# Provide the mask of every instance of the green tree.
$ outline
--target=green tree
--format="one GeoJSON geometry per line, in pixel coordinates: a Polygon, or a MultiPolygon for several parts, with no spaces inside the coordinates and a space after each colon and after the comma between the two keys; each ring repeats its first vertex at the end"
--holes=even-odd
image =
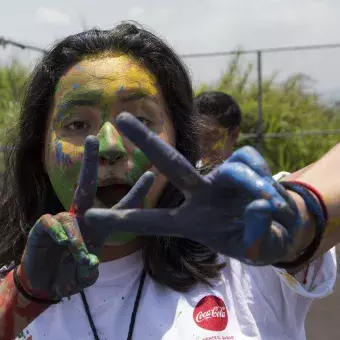
{"type": "MultiPolygon", "coordinates": [[[[263,79],[263,133],[298,133],[302,131],[321,130],[331,130],[340,129],[340,107],[335,105],[331,107],[321,101],[321,97],[313,88],[313,80],[304,74],[294,74],[282,82],[276,81],[278,73],[273,73],[270,77],[263,79]]],[[[282,170],[295,171],[313,162],[319,158],[328,150],[340,141],[340,135],[312,135],[264,139],[263,154],[275,173],[282,170]]],[[[242,134],[257,133],[258,106],[257,101],[257,83],[251,76],[254,66],[250,63],[243,65],[240,53],[228,64],[226,70],[218,82],[213,87],[203,83],[197,90],[196,94],[208,90],[218,90],[231,94],[238,102],[242,108],[243,118],[241,128],[242,134]]],[[[248,145],[256,146],[256,139],[245,138],[241,135],[239,146],[248,145]]]]}
{"type": "MultiPolygon", "coordinates": [[[[6,141],[6,133],[8,129],[12,127],[15,123],[19,115],[21,98],[23,87],[27,79],[28,75],[28,69],[17,61],[13,61],[10,65],[0,65],[0,146],[4,145],[6,141]]],[[[0,164],[2,164],[2,160],[0,158],[0,164]]]]}

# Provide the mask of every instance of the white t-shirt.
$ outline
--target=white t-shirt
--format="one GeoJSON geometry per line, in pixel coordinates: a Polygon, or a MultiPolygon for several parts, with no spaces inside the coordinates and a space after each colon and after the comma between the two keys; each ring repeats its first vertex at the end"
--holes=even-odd
{"type": "MultiPolygon", "coordinates": [[[[155,283],[150,277],[146,277],[135,324],[133,339],[138,340],[240,340],[246,339],[283,340],[287,339],[300,340],[305,339],[304,323],[307,311],[313,299],[324,297],[331,293],[336,277],[336,263],[335,250],[333,249],[309,266],[306,283],[302,285],[304,273],[300,273],[294,277],[290,276],[283,270],[279,270],[271,266],[263,267],[252,267],[230,258],[223,258],[228,263],[222,271],[220,278],[213,281],[213,287],[199,284],[187,293],[180,293],[155,283]]],[[[86,289],[85,292],[92,316],[100,339],[126,340],[130,321],[142,270],[141,251],[120,259],[100,264],[100,277],[94,285],[86,289]]],[[[19,339],[36,340],[40,339],[71,340],[79,339],[90,340],[94,339],[80,295],[75,295],[69,299],[65,298],[60,304],[52,306],[30,324],[19,339]]]]}
{"type": "MultiPolygon", "coordinates": [[[[336,257],[334,248],[309,265],[307,273],[303,271],[292,277],[283,270],[270,266],[262,267],[254,267],[220,255],[221,260],[226,261],[226,266],[221,272],[220,277],[212,281],[213,287],[199,284],[186,293],[180,293],[155,283],[150,277],[146,277],[139,305],[133,336],[133,340],[240,340],[246,339],[279,340],[305,340],[304,321],[313,299],[325,297],[331,293],[336,279],[336,257]]],[[[92,286],[84,290],[100,340],[126,340],[132,312],[143,267],[141,255],[141,250],[131,255],[111,262],[101,263],[99,268],[100,274],[98,281],[92,286]]],[[[65,299],[60,303],[49,308],[28,326],[17,339],[36,340],[40,339],[71,340],[79,339],[86,340],[94,339],[80,295],[65,299]]]]}

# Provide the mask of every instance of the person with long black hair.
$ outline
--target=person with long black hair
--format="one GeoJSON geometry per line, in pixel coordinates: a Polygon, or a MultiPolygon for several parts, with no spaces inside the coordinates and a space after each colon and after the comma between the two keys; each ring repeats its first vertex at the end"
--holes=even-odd
{"type": "Polygon", "coordinates": [[[36,66],[28,82],[18,126],[5,155],[6,168],[0,200],[0,265],[12,265],[0,285],[0,339],[201,339],[305,339],[304,320],[312,300],[330,294],[337,274],[333,246],[340,240],[338,227],[340,187],[338,183],[339,147],[334,149],[293,181],[278,183],[273,179],[266,163],[254,149],[247,147],[238,150],[226,161],[203,177],[195,168],[199,155],[196,117],[191,82],[185,67],[174,51],[161,39],[136,24],[123,23],[110,30],[92,29],[66,38],[57,43],[36,66]],[[327,171],[327,182],[319,174],[327,171]]]}

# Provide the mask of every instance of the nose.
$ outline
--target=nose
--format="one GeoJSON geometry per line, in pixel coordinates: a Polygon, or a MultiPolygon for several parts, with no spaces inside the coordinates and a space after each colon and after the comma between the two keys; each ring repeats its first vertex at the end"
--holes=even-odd
{"type": "Polygon", "coordinates": [[[118,160],[128,155],[123,145],[122,139],[121,137],[115,128],[110,122],[105,122],[98,134],[98,138],[100,143],[99,148],[99,157],[101,161],[105,161],[110,164],[114,164],[118,160]]]}

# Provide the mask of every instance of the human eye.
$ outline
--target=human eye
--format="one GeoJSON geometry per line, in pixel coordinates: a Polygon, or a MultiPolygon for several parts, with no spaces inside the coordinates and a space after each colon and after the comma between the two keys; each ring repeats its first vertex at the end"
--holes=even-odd
{"type": "Polygon", "coordinates": [[[90,127],[91,126],[87,123],[82,121],[74,121],[70,123],[65,127],[69,129],[69,130],[76,131],[82,130],[86,129],[89,129],[90,127]]]}
{"type": "Polygon", "coordinates": [[[145,117],[139,116],[137,116],[135,117],[145,125],[148,126],[152,124],[153,122],[149,119],[145,117]]]}

